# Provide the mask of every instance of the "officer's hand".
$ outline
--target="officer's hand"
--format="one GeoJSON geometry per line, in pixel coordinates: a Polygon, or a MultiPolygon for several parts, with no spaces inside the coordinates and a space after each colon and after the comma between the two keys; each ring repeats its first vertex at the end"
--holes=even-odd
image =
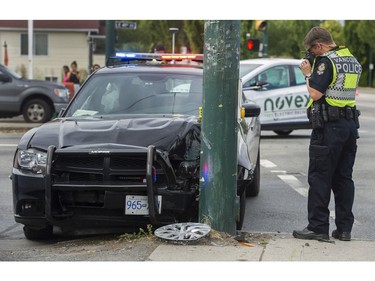
{"type": "Polygon", "coordinates": [[[300,67],[299,67],[301,70],[304,76],[308,75],[306,74],[311,74],[311,67],[310,63],[307,59],[303,59],[301,62],[300,67]]]}

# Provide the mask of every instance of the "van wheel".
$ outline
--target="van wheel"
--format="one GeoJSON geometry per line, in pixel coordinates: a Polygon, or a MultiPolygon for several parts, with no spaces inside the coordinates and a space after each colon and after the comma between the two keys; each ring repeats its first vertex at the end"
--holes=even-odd
{"type": "Polygon", "coordinates": [[[44,228],[38,229],[30,227],[25,225],[23,228],[24,234],[27,239],[32,240],[46,240],[50,239],[53,235],[53,227],[51,226],[47,226],[44,228]]]}
{"type": "Polygon", "coordinates": [[[25,121],[29,123],[44,123],[50,120],[52,115],[52,109],[49,104],[45,101],[41,99],[33,99],[29,101],[28,101],[23,108],[22,113],[25,121]]]}

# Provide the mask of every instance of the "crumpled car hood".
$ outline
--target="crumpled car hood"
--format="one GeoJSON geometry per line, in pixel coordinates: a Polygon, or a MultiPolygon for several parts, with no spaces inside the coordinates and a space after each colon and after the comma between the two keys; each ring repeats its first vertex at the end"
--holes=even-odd
{"type": "MultiPolygon", "coordinates": [[[[188,117],[154,118],[144,118],[113,120],[102,120],[98,121],[97,119],[73,120],[57,119],[27,132],[22,138],[19,144],[19,148],[24,149],[31,147],[46,150],[51,145],[61,148],[87,145],[91,147],[96,144],[102,148],[105,144],[129,145],[133,146],[146,147],[153,144],[156,148],[182,160],[197,160],[199,157],[201,138],[200,134],[201,130],[201,126],[196,117],[190,116],[188,117]]],[[[239,136],[238,151],[238,163],[244,167],[250,170],[252,166],[249,159],[246,146],[239,136]]]]}
{"type": "Polygon", "coordinates": [[[108,144],[120,144],[146,147],[150,145],[155,145],[159,150],[169,151],[180,144],[188,134],[199,138],[200,126],[196,117],[173,117],[169,118],[144,118],[113,120],[102,120],[98,121],[97,119],[73,120],[58,119],[43,125],[32,132],[25,134],[23,142],[21,140],[20,146],[24,146],[33,147],[45,150],[51,145],[61,148],[79,145],[108,144]]]}

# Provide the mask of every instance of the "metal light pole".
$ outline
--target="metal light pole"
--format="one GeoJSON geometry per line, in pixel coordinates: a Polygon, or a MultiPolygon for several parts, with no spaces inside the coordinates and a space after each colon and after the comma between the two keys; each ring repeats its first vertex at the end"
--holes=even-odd
{"type": "Polygon", "coordinates": [[[175,34],[178,33],[179,29],[180,28],[169,28],[169,31],[172,32],[172,54],[176,53],[175,52],[175,34]]]}

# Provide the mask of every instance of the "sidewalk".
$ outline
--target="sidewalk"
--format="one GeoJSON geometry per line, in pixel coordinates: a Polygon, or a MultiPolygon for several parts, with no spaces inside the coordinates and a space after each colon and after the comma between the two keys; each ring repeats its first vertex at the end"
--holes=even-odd
{"type": "Polygon", "coordinates": [[[294,238],[291,234],[270,234],[270,239],[260,243],[250,243],[247,246],[240,243],[226,246],[214,245],[184,245],[166,244],[158,246],[147,259],[149,261],[262,261],[357,261],[375,261],[375,241],[366,241],[354,239],[350,242],[338,240],[331,238],[331,243],[315,241],[316,240],[302,240],[294,238]]]}

